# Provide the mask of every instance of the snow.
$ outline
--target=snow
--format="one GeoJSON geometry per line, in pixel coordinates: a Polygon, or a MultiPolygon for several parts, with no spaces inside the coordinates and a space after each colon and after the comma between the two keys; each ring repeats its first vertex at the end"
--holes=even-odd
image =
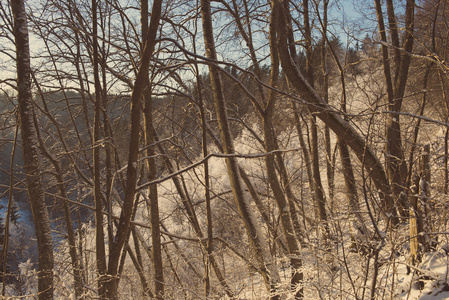
{"type": "Polygon", "coordinates": [[[448,256],[445,250],[440,248],[440,249],[434,252],[425,253],[422,262],[419,266],[419,268],[412,268],[410,272],[406,269],[411,265],[404,263],[398,267],[398,281],[399,283],[397,289],[398,292],[397,299],[421,300],[432,299],[449,299],[448,271],[449,265],[449,261],[448,256]]]}
{"type": "MultiPolygon", "coordinates": [[[[361,204],[360,212],[369,228],[367,235],[354,228],[354,216],[350,215],[345,201],[335,201],[330,217],[333,240],[327,245],[322,239],[322,226],[308,226],[305,239],[305,245],[298,256],[303,259],[304,287],[308,299],[343,299],[370,298],[374,267],[373,249],[381,249],[379,255],[379,274],[377,278],[376,299],[449,299],[448,270],[449,261],[446,242],[440,240],[435,251],[425,253],[420,264],[412,265],[409,259],[409,240],[407,226],[401,227],[393,233],[386,230],[379,232],[381,240],[373,237],[374,231],[367,217],[367,208],[361,204]],[[355,237],[362,251],[354,252],[352,232],[356,232],[355,237]]],[[[184,261],[177,250],[170,248],[169,252],[174,258],[180,278],[190,286],[186,289],[174,282],[170,283],[174,299],[185,299],[185,294],[198,296],[202,288],[202,278],[196,278],[188,263],[202,271],[203,259],[195,234],[189,225],[178,194],[172,180],[168,180],[158,185],[161,218],[168,232],[174,233],[173,241],[163,234],[164,241],[169,247],[175,242],[188,261],[184,261]],[[183,239],[190,236],[191,240],[183,239]]],[[[213,158],[209,160],[212,188],[215,194],[224,193],[212,200],[214,218],[214,232],[224,238],[254,263],[247,239],[234,207],[224,158],[213,158]]],[[[215,246],[214,253],[226,267],[226,278],[239,299],[266,299],[268,295],[263,278],[233,253],[217,242],[215,246]]],[[[266,266],[274,276],[282,300],[293,299],[293,294],[289,289],[291,274],[288,255],[270,252],[273,241],[266,239],[271,243],[263,245],[266,266]]],[[[56,295],[61,299],[70,299],[74,297],[72,285],[73,275],[66,241],[62,241],[55,252],[56,295]]],[[[269,196],[263,158],[234,159],[247,171],[263,201],[276,218],[279,213],[269,196]]],[[[90,297],[95,297],[96,284],[95,257],[95,231],[92,223],[85,223],[81,228],[87,274],[86,290],[90,297]]],[[[198,181],[204,174],[203,165],[182,174],[188,193],[196,207],[201,228],[205,230],[205,214],[202,207],[204,199],[204,188],[198,181]]],[[[120,295],[125,299],[141,299],[141,286],[133,265],[128,258],[125,265],[120,287],[120,295]]],[[[260,153],[263,149],[246,130],[235,141],[236,151],[241,154],[260,153]]],[[[294,152],[283,154],[292,182],[305,175],[301,161],[294,152]]],[[[27,280],[26,293],[33,294],[36,290],[36,279],[32,261],[25,261],[21,266],[21,273],[27,280]]],[[[288,128],[278,136],[284,150],[299,147],[292,128],[288,128]]],[[[267,230],[249,197],[245,201],[248,208],[254,212],[251,217],[254,224],[258,224],[258,236],[267,236],[267,230]]],[[[148,224],[149,214],[143,199],[136,214],[136,222],[148,224]]],[[[138,228],[138,234],[147,251],[151,246],[151,237],[148,230],[138,228]]],[[[150,259],[142,248],[145,270],[151,279],[150,259]]],[[[213,283],[219,299],[227,299],[221,292],[219,283],[213,278],[213,283]]],[[[313,217],[314,207],[305,200],[306,216],[313,217]]],[[[336,196],[345,199],[341,188],[342,182],[336,181],[336,196]]],[[[449,201],[441,195],[436,202],[443,207],[449,201]]],[[[120,206],[113,206],[114,215],[120,215],[120,206]]],[[[443,237],[446,230],[440,226],[438,231],[443,237]]],[[[436,220],[435,224],[441,224],[445,219],[441,216],[442,220],[436,220]]],[[[259,128],[254,124],[253,131],[260,132],[259,128]]],[[[384,228],[385,224],[380,221],[379,228],[384,228]]],[[[132,238],[129,245],[134,249],[132,238]]],[[[211,146],[211,151],[218,151],[211,146]]]]}

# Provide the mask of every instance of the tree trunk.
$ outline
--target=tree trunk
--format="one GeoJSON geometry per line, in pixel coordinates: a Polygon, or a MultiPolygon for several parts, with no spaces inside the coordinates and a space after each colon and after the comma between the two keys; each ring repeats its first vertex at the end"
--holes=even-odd
{"type": "MultiPolygon", "coordinates": [[[[329,101],[329,74],[327,64],[327,47],[332,47],[328,43],[327,35],[328,17],[328,8],[329,0],[325,0],[323,3],[322,32],[321,59],[321,65],[323,80],[323,98],[326,103],[330,102],[329,101]]],[[[330,137],[330,132],[329,127],[325,124],[324,129],[325,144],[326,154],[326,163],[328,186],[328,193],[331,204],[334,198],[334,169],[335,167],[332,162],[331,142],[330,137]]]]}
{"type": "MultiPolygon", "coordinates": [[[[57,183],[57,188],[62,201],[61,205],[63,209],[69,248],[69,254],[70,254],[74,277],[74,287],[76,299],[84,299],[84,289],[81,259],[81,253],[77,253],[76,236],[73,224],[71,207],[65,199],[68,199],[64,182],[64,178],[63,171],[61,167],[61,162],[52,154],[50,152],[45,144],[38,126],[38,121],[36,116],[34,116],[34,121],[37,137],[42,153],[50,162],[53,166],[55,170],[53,173],[57,183]]],[[[45,113],[50,120],[57,129],[59,138],[62,139],[62,131],[57,121],[50,113],[44,93],[39,83],[36,79],[33,72],[32,77],[41,99],[45,113]]],[[[68,101],[64,90],[63,92],[65,100],[68,101]]],[[[69,111],[71,118],[73,114],[69,111]]],[[[63,146],[67,149],[66,145],[63,146]]]]}
{"type": "Polygon", "coordinates": [[[135,229],[134,225],[131,229],[132,237],[133,237],[134,247],[136,253],[135,257],[135,261],[131,255],[129,256],[133,259],[133,263],[136,269],[138,275],[141,282],[143,293],[143,297],[150,297],[150,298],[154,297],[152,292],[151,291],[150,284],[146,278],[145,276],[145,272],[143,266],[143,262],[140,250],[140,243],[139,238],[136,231],[136,227],[135,229]]]}
{"type": "Polygon", "coordinates": [[[396,69],[393,83],[390,67],[386,33],[380,0],[375,0],[376,12],[378,21],[379,31],[382,43],[382,59],[384,66],[384,73],[387,86],[387,96],[390,113],[388,117],[386,133],[386,158],[388,174],[394,198],[399,203],[400,214],[405,216],[406,196],[407,166],[404,157],[402,146],[401,130],[399,121],[401,108],[406,85],[411,57],[407,53],[412,53],[413,45],[414,0],[408,0],[406,4],[406,12],[404,44],[404,49],[407,54],[401,54],[399,50],[399,40],[393,4],[391,0],[387,0],[387,9],[390,28],[390,33],[393,45],[396,49],[394,51],[394,60],[396,69]]]}
{"type": "Polygon", "coordinates": [[[311,124],[311,133],[312,139],[311,144],[312,164],[313,178],[314,190],[317,203],[318,211],[321,224],[324,226],[325,234],[328,235],[329,231],[327,222],[326,203],[325,195],[321,181],[320,169],[319,160],[318,137],[317,127],[316,120],[316,116],[310,116],[311,124]]]}
{"type": "MultiPolygon", "coordinates": [[[[287,247],[289,252],[292,271],[291,288],[295,293],[295,298],[300,299],[304,297],[303,288],[297,288],[303,282],[303,274],[301,270],[303,260],[299,258],[300,252],[299,242],[296,238],[295,231],[290,212],[290,206],[282,189],[276,173],[275,162],[275,155],[267,155],[265,159],[268,180],[278,207],[281,222],[284,235],[287,242],[287,247]]],[[[265,141],[265,151],[269,152],[277,150],[277,144],[273,126],[273,118],[276,101],[276,97],[275,92],[270,90],[268,93],[268,99],[266,103],[265,110],[263,117],[263,129],[265,141]]],[[[279,75],[279,58],[276,52],[277,47],[276,28],[277,16],[279,12],[273,4],[272,14],[270,20],[270,41],[271,59],[270,86],[277,86],[279,75]]]]}
{"type": "MultiPolygon", "coordinates": [[[[248,176],[243,168],[239,165],[239,170],[241,177],[251,196],[261,216],[263,220],[267,226],[273,237],[277,242],[283,251],[287,251],[287,246],[286,248],[285,242],[282,237],[278,238],[279,234],[277,229],[275,225],[271,221],[266,207],[260,198],[257,192],[255,187],[248,176]]],[[[207,125],[207,130],[209,135],[213,140],[215,145],[219,150],[219,151],[223,152],[223,148],[222,144],[213,133],[210,127],[207,125]]]]}
{"type": "Polygon", "coordinates": [[[444,194],[447,194],[448,192],[448,182],[449,172],[448,163],[449,157],[448,159],[449,151],[448,147],[449,133],[449,128],[446,128],[444,140],[444,194]]]}
{"type": "MultiPolygon", "coordinates": [[[[155,275],[154,281],[155,287],[155,295],[157,299],[164,299],[164,278],[162,258],[162,252],[160,226],[159,212],[158,193],[157,184],[149,185],[148,193],[150,205],[150,216],[152,247],[152,262],[155,275]]],[[[153,147],[148,146],[156,142],[156,134],[153,125],[152,92],[148,73],[146,73],[146,81],[147,85],[144,94],[144,107],[145,139],[147,162],[147,178],[149,182],[157,178],[157,174],[154,145],[153,147]]],[[[141,3],[141,14],[142,36],[144,42],[148,33],[148,0],[143,0],[141,3]]]]}
{"type": "MultiPolygon", "coordinates": [[[[339,113],[326,104],[311,86],[307,82],[303,75],[297,68],[293,58],[295,54],[291,53],[288,47],[288,41],[286,33],[286,29],[288,25],[288,19],[281,14],[278,30],[280,60],[284,71],[291,84],[306,102],[310,111],[315,113],[332,131],[352,149],[367,170],[373,180],[378,191],[383,205],[388,213],[394,214],[393,203],[390,193],[390,186],[381,162],[371,149],[366,143],[365,139],[346,121],[339,116],[339,113]]],[[[283,12],[286,8],[283,1],[278,0],[278,4],[283,12]]]]}
{"type": "Polygon", "coordinates": [[[18,105],[20,120],[24,166],[28,192],[37,238],[39,267],[38,278],[38,294],[39,299],[46,300],[53,299],[53,269],[54,263],[53,248],[49,216],[45,202],[44,188],[43,188],[39,155],[39,148],[36,136],[36,130],[33,119],[33,106],[31,86],[31,70],[29,40],[25,7],[23,0],[13,0],[10,2],[14,23],[14,34],[16,49],[16,55],[18,95],[18,105]]]}
{"type": "Polygon", "coordinates": [[[294,115],[295,122],[295,126],[302,151],[303,153],[307,177],[311,194],[313,195],[314,193],[313,182],[313,176],[311,166],[311,162],[308,143],[306,143],[303,136],[303,132],[301,124],[300,114],[298,110],[297,106],[295,102],[292,102],[292,107],[294,115]]]}
{"type": "Polygon", "coordinates": [[[14,163],[17,145],[18,137],[18,119],[16,125],[15,129],[13,147],[11,151],[10,162],[10,166],[9,170],[10,176],[9,181],[10,179],[7,210],[4,221],[5,222],[4,227],[3,241],[1,253],[0,257],[0,261],[2,280],[2,295],[4,298],[6,291],[7,265],[6,261],[8,256],[9,239],[10,231],[10,223],[12,210],[14,206],[13,190],[14,186],[14,163]]]}
{"type": "Polygon", "coordinates": [[[432,232],[434,231],[430,228],[432,225],[428,209],[428,200],[430,196],[428,189],[430,185],[430,169],[429,165],[430,149],[430,145],[428,144],[424,146],[420,159],[419,170],[413,181],[413,184],[410,189],[411,193],[410,198],[410,207],[409,211],[410,215],[410,257],[412,264],[420,263],[421,255],[425,252],[429,250],[429,238],[426,234],[427,231],[432,232]],[[422,244],[422,251],[420,251],[419,244],[422,244]]]}
{"type": "MultiPolygon", "coordinates": [[[[312,114],[310,117],[311,143],[312,169],[315,197],[317,204],[320,221],[324,227],[326,236],[329,234],[328,224],[327,224],[326,201],[325,195],[321,179],[319,158],[318,139],[318,132],[316,116],[312,114]]],[[[303,14],[304,18],[304,35],[306,46],[306,78],[311,87],[314,88],[314,80],[312,62],[312,37],[309,18],[309,9],[308,0],[304,0],[303,4],[304,10],[303,14]]]]}
{"type": "Polygon", "coordinates": [[[93,37],[92,37],[94,77],[95,93],[94,127],[93,134],[93,167],[94,186],[95,212],[96,247],[96,264],[98,277],[97,286],[100,299],[104,299],[106,295],[105,285],[106,279],[106,254],[104,238],[105,238],[103,223],[103,207],[101,189],[100,158],[100,149],[99,145],[100,135],[100,119],[102,103],[102,92],[99,75],[99,68],[97,26],[97,0],[92,0],[92,15],[93,37]]]}
{"type": "MultiPolygon", "coordinates": [[[[211,257],[213,261],[213,225],[210,190],[209,167],[208,159],[204,163],[204,194],[206,206],[207,234],[207,243],[205,243],[205,278],[204,282],[205,296],[206,298],[210,296],[211,285],[210,278],[211,271],[210,273],[211,257]]],[[[208,153],[207,132],[207,126],[205,113],[203,99],[201,89],[200,79],[201,78],[197,77],[197,89],[199,104],[198,103],[199,108],[201,124],[201,132],[202,138],[201,142],[203,158],[207,157],[208,153]]],[[[198,66],[195,66],[198,75],[199,73],[198,66]]],[[[231,293],[231,297],[233,296],[231,293]]]]}
{"type": "MultiPolygon", "coordinates": [[[[58,190],[62,200],[62,207],[63,207],[69,250],[70,257],[73,270],[75,295],[78,299],[84,299],[83,292],[84,294],[84,289],[83,278],[81,268],[80,257],[77,252],[76,242],[76,238],[71,215],[71,211],[69,203],[64,199],[68,199],[64,183],[60,162],[57,160],[49,153],[44,144],[39,137],[40,146],[45,155],[50,161],[53,165],[55,169],[55,178],[57,182],[58,190]]],[[[38,131],[38,136],[40,135],[38,131]]]]}
{"type": "Polygon", "coordinates": [[[420,159],[420,178],[419,193],[422,215],[420,219],[418,219],[419,238],[420,242],[423,246],[425,252],[429,251],[430,245],[430,239],[427,233],[431,232],[435,232],[434,229],[432,219],[431,221],[430,206],[431,202],[429,200],[431,196],[429,188],[430,188],[431,177],[430,168],[430,144],[426,144],[423,149],[420,159]]]}
{"type": "MultiPolygon", "coordinates": [[[[235,157],[227,157],[226,162],[227,170],[236,204],[240,214],[245,223],[245,226],[260,270],[268,289],[275,295],[276,285],[279,281],[279,277],[276,269],[274,265],[265,240],[256,223],[256,220],[250,208],[250,203],[245,197],[243,185],[240,176],[237,160],[235,157]]],[[[232,138],[227,117],[226,108],[221,77],[218,69],[214,66],[210,64],[209,68],[212,90],[214,98],[214,103],[218,121],[224,153],[227,154],[234,154],[235,152],[232,138]]],[[[217,57],[214,40],[210,2],[210,0],[201,0],[201,10],[203,25],[204,39],[206,51],[206,56],[212,60],[216,61],[217,57]]],[[[274,299],[279,296],[273,296],[274,299]]]]}
{"type": "MultiPolygon", "coordinates": [[[[157,184],[149,185],[149,191],[148,191],[150,206],[150,219],[151,227],[152,249],[152,262],[155,275],[154,282],[155,280],[155,294],[157,299],[164,299],[164,279],[162,259],[162,254],[161,239],[159,213],[158,196],[157,184]]],[[[156,141],[152,118],[152,109],[151,92],[147,90],[144,97],[145,101],[144,111],[145,123],[145,145],[151,145],[156,141]]],[[[147,177],[150,182],[157,178],[156,171],[155,152],[153,147],[147,147],[146,152],[148,173],[147,177]]],[[[147,89],[151,88],[149,85],[147,89]]]]}
{"type": "Polygon", "coordinates": [[[154,0],[153,5],[150,24],[147,37],[146,37],[144,50],[142,54],[141,63],[134,86],[131,97],[131,126],[129,150],[126,183],[123,207],[114,241],[110,248],[110,253],[108,265],[108,270],[109,280],[106,284],[107,288],[107,295],[109,299],[117,299],[118,295],[117,292],[119,279],[118,269],[120,256],[126,240],[130,232],[129,228],[134,204],[137,178],[137,162],[139,150],[140,130],[141,101],[147,81],[150,61],[156,42],[156,37],[161,16],[162,0],[154,0]]]}
{"type": "MultiPolygon", "coordinates": [[[[365,225],[361,214],[359,210],[359,205],[358,200],[356,183],[353,169],[349,150],[347,144],[339,138],[337,138],[343,175],[348,203],[349,211],[350,215],[354,215],[356,219],[351,229],[353,234],[357,230],[361,230],[366,235],[368,230],[365,225]]],[[[327,43],[340,73],[341,93],[341,99],[340,106],[344,116],[344,120],[347,121],[346,108],[347,100],[345,76],[343,68],[334,49],[329,42],[327,35],[323,33],[323,36],[327,43]]],[[[324,23],[321,27],[325,28],[324,23]]]]}
{"type": "MultiPolygon", "coordinates": [[[[276,101],[272,92],[268,97],[268,101],[264,92],[263,85],[258,82],[256,85],[256,90],[261,103],[265,103],[266,107],[264,108],[254,99],[251,101],[255,109],[260,115],[263,121],[263,130],[265,138],[265,142],[264,146],[267,150],[267,142],[273,150],[278,149],[278,143],[277,138],[274,132],[274,127],[272,121],[273,111],[267,111],[274,109],[276,101]]],[[[249,51],[256,78],[262,79],[262,74],[259,60],[256,54],[256,50],[253,43],[251,23],[249,18],[250,14],[247,1],[243,1],[245,11],[246,27],[246,31],[239,14],[237,2],[232,0],[234,10],[225,4],[230,12],[234,17],[238,29],[246,43],[249,51]]],[[[300,225],[297,217],[293,193],[288,182],[286,167],[282,158],[282,153],[275,154],[279,173],[283,184],[289,208],[289,213],[295,228],[294,232],[298,238],[302,238],[300,225]]],[[[273,10],[270,20],[270,48],[272,63],[271,63],[270,86],[278,86],[279,66],[279,60],[276,49],[276,38],[275,25],[277,13],[273,10]]],[[[268,176],[275,176],[268,180],[278,186],[283,198],[283,192],[276,174],[275,160],[271,157],[266,158],[266,168],[275,172],[267,171],[268,176]]],[[[242,179],[246,182],[242,174],[242,179]]]]}

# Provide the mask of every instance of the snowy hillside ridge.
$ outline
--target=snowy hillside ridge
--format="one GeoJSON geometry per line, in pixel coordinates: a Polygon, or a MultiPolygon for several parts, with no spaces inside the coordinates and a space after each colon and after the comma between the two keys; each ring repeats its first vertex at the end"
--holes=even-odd
{"type": "MultiPolygon", "coordinates": [[[[323,228],[319,226],[312,226],[308,231],[300,254],[304,263],[302,270],[304,274],[303,285],[308,299],[337,298],[353,299],[373,296],[377,299],[444,299],[449,296],[447,289],[449,262],[444,231],[437,231],[434,250],[423,254],[422,262],[414,266],[409,260],[409,243],[408,226],[402,223],[398,230],[392,233],[381,232],[385,244],[381,247],[376,263],[373,251],[383,243],[375,235],[373,226],[367,225],[371,236],[361,234],[360,229],[354,226],[354,218],[350,213],[344,201],[335,201],[330,220],[333,238],[326,244],[320,238],[323,228]],[[375,263],[378,268],[377,286],[372,295],[370,289],[375,263]],[[354,245],[354,230],[360,240],[354,245]],[[329,247],[335,248],[337,252],[329,252],[329,247]]],[[[228,245],[217,242],[214,252],[222,256],[232,288],[236,291],[239,299],[264,299],[269,297],[263,283],[263,279],[246,263],[238,259],[237,253],[251,256],[245,247],[240,247],[246,240],[233,207],[228,177],[224,176],[225,164],[223,158],[214,158],[210,160],[211,175],[214,179],[212,183],[217,194],[212,203],[214,210],[221,212],[214,216],[216,223],[214,230],[222,238],[227,240],[228,245]]],[[[182,208],[181,200],[172,181],[168,180],[160,185],[159,193],[161,217],[163,221],[164,239],[167,244],[176,244],[184,257],[184,272],[178,274],[187,282],[193,271],[188,269],[202,262],[202,255],[193,246],[198,244],[200,240],[188,227],[185,213],[182,208]]],[[[69,297],[72,293],[70,285],[63,283],[70,280],[71,274],[67,244],[62,243],[57,252],[58,267],[54,271],[61,283],[55,291],[62,297],[69,297]]],[[[85,252],[90,253],[86,258],[88,269],[88,282],[93,292],[96,283],[95,268],[95,231],[92,223],[83,225],[83,239],[82,244],[85,252]]],[[[260,195],[267,195],[269,191],[266,185],[263,158],[239,158],[240,162],[250,177],[254,178],[254,185],[260,195]]],[[[140,297],[141,287],[131,260],[127,258],[119,291],[122,297],[140,297]]],[[[279,255],[276,259],[281,281],[277,289],[282,299],[293,299],[289,286],[291,270],[287,257],[279,255]]],[[[187,189],[194,204],[200,205],[205,202],[195,179],[203,174],[204,168],[200,166],[183,174],[187,189]]],[[[306,174],[301,171],[301,162],[294,159],[294,152],[285,152],[285,159],[294,185],[296,181],[304,181],[306,174]]],[[[259,153],[260,149],[254,147],[248,132],[244,130],[235,140],[236,148],[239,154],[259,153]]],[[[144,224],[150,217],[145,205],[148,196],[146,190],[141,196],[135,219],[136,224],[144,224]]],[[[284,149],[295,149],[299,144],[292,136],[292,130],[286,129],[281,135],[284,149]]],[[[137,236],[146,248],[142,251],[150,251],[150,235],[142,228],[136,227],[137,236]]],[[[444,226],[444,215],[431,216],[435,223],[444,226]]],[[[172,299],[182,299],[183,289],[180,285],[172,299]]],[[[368,219],[367,207],[362,205],[360,209],[363,217],[368,219]]],[[[205,230],[205,215],[200,213],[199,218],[201,226],[205,230]]],[[[147,256],[142,256],[144,265],[152,263],[147,256]]],[[[444,207],[446,202],[443,197],[436,205],[444,207]]],[[[344,199],[344,192],[338,192],[335,197],[344,199]]],[[[130,248],[134,250],[134,237],[131,237],[130,248]]],[[[269,206],[271,200],[267,196],[263,201],[269,206]]],[[[379,222],[379,228],[385,228],[385,222],[379,222]]],[[[337,184],[336,190],[342,189],[342,184],[337,184]]],[[[115,207],[112,211],[119,213],[119,207],[115,207]]],[[[268,231],[264,228],[264,234],[269,235],[268,231]]],[[[310,219],[313,214],[306,214],[310,219]]],[[[224,294],[221,299],[228,299],[224,294]]],[[[212,146],[211,151],[217,150],[212,146]]],[[[252,128],[257,132],[258,128],[252,128]]]]}

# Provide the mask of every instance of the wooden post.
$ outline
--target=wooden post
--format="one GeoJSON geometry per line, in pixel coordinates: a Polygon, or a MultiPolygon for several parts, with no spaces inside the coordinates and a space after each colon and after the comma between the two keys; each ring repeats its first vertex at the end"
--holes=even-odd
{"type": "Polygon", "coordinates": [[[426,252],[429,248],[429,241],[426,235],[425,237],[425,232],[431,230],[432,222],[431,224],[428,198],[429,200],[430,194],[429,187],[431,178],[430,173],[429,156],[430,158],[430,145],[426,144],[421,155],[420,160],[420,171],[419,194],[419,200],[420,217],[418,220],[418,228],[420,235],[419,240],[423,247],[426,252]]]}
{"type": "Polygon", "coordinates": [[[430,145],[428,144],[424,146],[420,159],[418,175],[414,176],[413,184],[410,188],[411,195],[410,198],[410,257],[412,264],[420,260],[419,244],[423,245],[423,250],[426,251],[429,249],[429,245],[428,240],[425,235],[425,230],[430,230],[431,223],[429,219],[430,217],[428,213],[428,203],[427,201],[430,195],[428,187],[430,183],[430,169],[429,165],[430,145]]]}
{"type": "Polygon", "coordinates": [[[411,192],[409,212],[410,216],[410,259],[412,264],[420,260],[418,242],[418,232],[419,232],[418,228],[417,221],[419,214],[418,212],[419,188],[420,177],[416,174],[413,181],[413,185],[410,188],[410,194],[411,192]]]}

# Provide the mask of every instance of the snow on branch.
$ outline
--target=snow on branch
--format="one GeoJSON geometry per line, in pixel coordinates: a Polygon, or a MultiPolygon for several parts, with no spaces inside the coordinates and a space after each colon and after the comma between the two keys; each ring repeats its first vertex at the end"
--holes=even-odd
{"type": "Polygon", "coordinates": [[[192,164],[186,167],[181,169],[166,176],[146,183],[136,187],[136,191],[139,191],[152,185],[155,184],[161,183],[172,178],[173,177],[179,175],[196,167],[201,165],[209,159],[213,157],[224,158],[243,158],[247,159],[254,158],[260,158],[264,157],[278,153],[284,153],[298,151],[302,148],[293,148],[295,149],[276,150],[268,152],[251,154],[232,154],[216,153],[212,153],[208,155],[204,158],[199,161],[192,164]]]}
{"type": "Polygon", "coordinates": [[[433,123],[444,126],[449,128],[449,123],[440,121],[427,117],[414,114],[407,112],[386,111],[385,111],[379,112],[381,114],[397,114],[411,117],[420,119],[428,122],[433,123]]]}

